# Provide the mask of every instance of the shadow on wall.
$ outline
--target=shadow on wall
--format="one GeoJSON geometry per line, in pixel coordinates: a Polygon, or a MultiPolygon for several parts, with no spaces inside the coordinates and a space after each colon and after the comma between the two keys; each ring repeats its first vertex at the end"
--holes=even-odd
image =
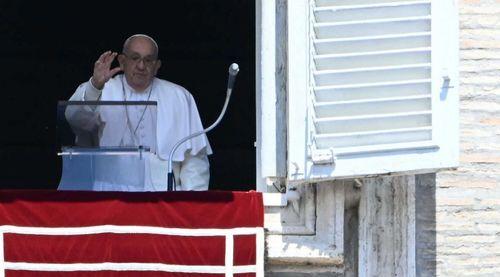
{"type": "Polygon", "coordinates": [[[416,250],[416,276],[436,276],[436,174],[428,174],[416,175],[416,186],[415,191],[416,199],[416,250]]]}

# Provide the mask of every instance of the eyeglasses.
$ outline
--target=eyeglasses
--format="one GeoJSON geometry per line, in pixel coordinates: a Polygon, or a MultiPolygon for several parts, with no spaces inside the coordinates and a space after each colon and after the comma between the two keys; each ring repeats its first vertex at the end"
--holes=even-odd
{"type": "Polygon", "coordinates": [[[125,53],[122,53],[122,54],[136,64],[140,62],[141,60],[144,64],[144,65],[149,67],[153,65],[154,65],[157,60],[157,59],[150,56],[142,57],[139,55],[135,54],[129,55],[125,53]]]}

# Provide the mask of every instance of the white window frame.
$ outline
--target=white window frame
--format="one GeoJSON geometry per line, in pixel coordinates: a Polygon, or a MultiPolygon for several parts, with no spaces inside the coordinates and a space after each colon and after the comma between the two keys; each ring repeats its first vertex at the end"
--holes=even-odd
{"type": "MultiPolygon", "coordinates": [[[[263,192],[272,191],[276,192],[279,188],[280,181],[284,181],[286,177],[286,126],[287,122],[283,97],[283,88],[279,86],[280,79],[286,72],[277,72],[275,68],[286,61],[278,56],[285,54],[283,49],[278,48],[277,37],[281,37],[281,29],[277,28],[277,6],[285,0],[256,0],[256,128],[256,184],[257,190],[263,192]],[[268,189],[273,187],[277,189],[268,189]]],[[[273,197],[265,196],[267,203],[272,202],[279,206],[284,205],[283,198],[279,196],[273,197]]]]}

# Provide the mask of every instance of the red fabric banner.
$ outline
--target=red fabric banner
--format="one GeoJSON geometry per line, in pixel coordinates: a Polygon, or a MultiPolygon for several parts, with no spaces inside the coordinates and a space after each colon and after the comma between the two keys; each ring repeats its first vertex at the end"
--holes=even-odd
{"type": "Polygon", "coordinates": [[[0,269],[6,276],[226,276],[261,276],[263,269],[263,237],[263,211],[262,194],[254,192],[143,192],[139,193],[119,192],[29,191],[0,191],[0,229],[3,252],[0,269]]]}

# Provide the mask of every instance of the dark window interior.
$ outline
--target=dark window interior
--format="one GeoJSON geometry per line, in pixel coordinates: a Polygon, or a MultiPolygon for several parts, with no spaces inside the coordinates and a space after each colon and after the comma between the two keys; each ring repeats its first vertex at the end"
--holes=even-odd
{"type": "Polygon", "coordinates": [[[208,135],[215,154],[211,156],[211,189],[224,190],[255,190],[255,1],[227,0],[184,0],[180,1],[67,1],[63,2],[43,1],[0,1],[0,58],[2,71],[0,75],[0,87],[2,95],[2,129],[0,139],[0,158],[2,162],[0,184],[2,189],[56,189],[60,176],[61,160],[56,154],[58,150],[56,131],[56,106],[58,100],[67,100],[79,84],[88,80],[92,73],[93,63],[101,53],[107,50],[121,51],[123,40],[135,33],[145,33],[155,38],[160,46],[160,58],[164,63],[157,76],[172,81],[185,87],[193,94],[205,126],[210,125],[217,117],[224,101],[228,67],[233,62],[240,64],[240,70],[228,111],[222,123],[208,135]]]}

